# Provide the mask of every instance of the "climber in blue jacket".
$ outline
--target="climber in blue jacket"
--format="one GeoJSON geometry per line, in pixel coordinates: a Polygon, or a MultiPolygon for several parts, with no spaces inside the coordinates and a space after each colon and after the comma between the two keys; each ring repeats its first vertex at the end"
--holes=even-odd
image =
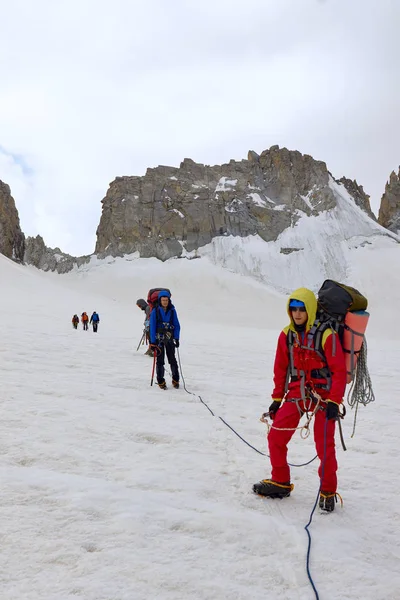
{"type": "Polygon", "coordinates": [[[150,315],[150,344],[154,352],[157,352],[157,362],[156,366],[157,378],[157,383],[161,389],[166,389],[166,384],[164,376],[165,372],[165,352],[171,368],[173,387],[179,388],[179,371],[175,355],[175,348],[179,348],[180,329],[180,325],[175,307],[171,302],[171,296],[168,291],[164,290],[159,293],[157,305],[152,311],[150,315]]]}

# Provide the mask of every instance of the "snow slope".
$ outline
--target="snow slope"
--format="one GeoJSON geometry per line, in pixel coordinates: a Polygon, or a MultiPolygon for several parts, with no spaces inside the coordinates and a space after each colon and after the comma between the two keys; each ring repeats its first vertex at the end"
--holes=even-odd
{"type": "Polygon", "coordinates": [[[400,237],[393,234],[376,223],[363,211],[357,205],[343,185],[330,178],[330,186],[337,199],[337,206],[332,210],[323,212],[317,216],[309,216],[299,211],[300,218],[295,226],[285,229],[276,241],[266,242],[258,236],[241,237],[217,237],[208,245],[198,250],[198,255],[208,257],[214,264],[223,266],[234,272],[248,275],[284,293],[304,285],[312,289],[317,289],[321,281],[328,277],[342,281],[353,279],[352,265],[360,248],[368,247],[374,249],[397,247],[397,269],[400,262],[400,237]],[[289,254],[281,253],[281,249],[294,249],[289,254]]]}
{"type": "MultiPolygon", "coordinates": [[[[210,263],[209,259],[160,261],[129,258],[98,261],[62,277],[22,267],[0,256],[1,316],[0,376],[1,526],[0,596],[5,600],[139,600],[151,597],[164,600],[196,599],[309,600],[315,597],[305,571],[307,539],[304,529],[318,491],[316,463],[292,470],[295,492],[283,501],[267,501],[251,494],[251,483],[269,475],[268,459],[251,450],[222,423],[220,415],[255,447],[266,452],[265,427],[257,420],[270,404],[271,372],[277,334],[286,321],[283,297],[253,278],[232,273],[210,263]],[[134,305],[154,285],[170,286],[182,325],[181,361],[187,389],[161,391],[149,386],[151,360],[135,349],[142,331],[143,314],[134,305]],[[71,329],[70,318],[85,311],[99,311],[101,321],[98,334],[71,329]],[[197,395],[215,411],[214,418],[197,395]]],[[[350,438],[353,422],[350,412],[343,425],[348,451],[338,448],[339,483],[345,506],[331,515],[316,513],[312,526],[311,572],[322,600],[397,600],[400,596],[400,511],[397,503],[400,409],[397,397],[400,334],[396,309],[400,299],[400,274],[390,266],[398,257],[398,245],[384,242],[381,249],[367,245],[348,252],[347,277],[354,276],[361,289],[371,298],[369,360],[377,401],[359,413],[355,438],[350,438]]],[[[294,435],[288,458],[299,464],[314,457],[313,441],[294,435]]],[[[291,282],[283,271],[281,289],[291,282]]],[[[278,261],[272,268],[278,278],[278,261]]]]}

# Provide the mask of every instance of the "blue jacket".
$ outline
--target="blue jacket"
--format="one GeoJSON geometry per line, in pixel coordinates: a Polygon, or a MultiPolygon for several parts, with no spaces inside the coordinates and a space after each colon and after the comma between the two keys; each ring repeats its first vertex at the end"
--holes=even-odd
{"type": "Polygon", "coordinates": [[[173,339],[179,340],[180,334],[180,325],[176,311],[175,307],[171,304],[166,313],[162,307],[158,307],[153,309],[150,315],[150,343],[155,344],[156,342],[157,326],[162,329],[163,323],[168,323],[168,327],[166,329],[171,331],[173,339]],[[157,325],[157,322],[157,312],[159,312],[159,321],[157,325]]]}
{"type": "Polygon", "coordinates": [[[93,313],[90,319],[90,323],[94,322],[98,322],[100,321],[98,313],[93,313]]]}

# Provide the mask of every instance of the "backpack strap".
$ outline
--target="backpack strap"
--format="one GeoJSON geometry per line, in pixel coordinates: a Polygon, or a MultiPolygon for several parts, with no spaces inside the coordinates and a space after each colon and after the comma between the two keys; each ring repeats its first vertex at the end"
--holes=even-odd
{"type": "Polygon", "coordinates": [[[308,340],[307,345],[308,348],[311,348],[314,340],[314,350],[315,348],[315,341],[314,339],[320,325],[321,321],[317,318],[314,322],[308,334],[307,339],[308,340]]]}
{"type": "Polygon", "coordinates": [[[289,385],[290,380],[295,370],[294,368],[293,349],[294,333],[290,328],[287,334],[287,343],[289,355],[289,363],[286,375],[284,394],[286,395],[289,385]]]}
{"type": "Polygon", "coordinates": [[[300,380],[300,389],[302,398],[306,398],[305,381],[305,371],[297,369],[294,364],[294,357],[293,352],[294,344],[296,337],[296,335],[290,328],[287,334],[287,340],[289,356],[289,364],[286,377],[285,388],[285,394],[287,393],[290,381],[300,380]]]}

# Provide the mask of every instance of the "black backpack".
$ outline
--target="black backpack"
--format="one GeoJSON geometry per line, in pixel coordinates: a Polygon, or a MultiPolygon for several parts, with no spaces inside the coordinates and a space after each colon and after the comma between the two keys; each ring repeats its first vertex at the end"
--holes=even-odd
{"type": "Polygon", "coordinates": [[[318,292],[317,301],[318,299],[318,309],[322,316],[328,317],[335,321],[343,322],[347,312],[361,311],[367,309],[368,303],[367,299],[356,289],[329,279],[325,280],[318,292]]]}

